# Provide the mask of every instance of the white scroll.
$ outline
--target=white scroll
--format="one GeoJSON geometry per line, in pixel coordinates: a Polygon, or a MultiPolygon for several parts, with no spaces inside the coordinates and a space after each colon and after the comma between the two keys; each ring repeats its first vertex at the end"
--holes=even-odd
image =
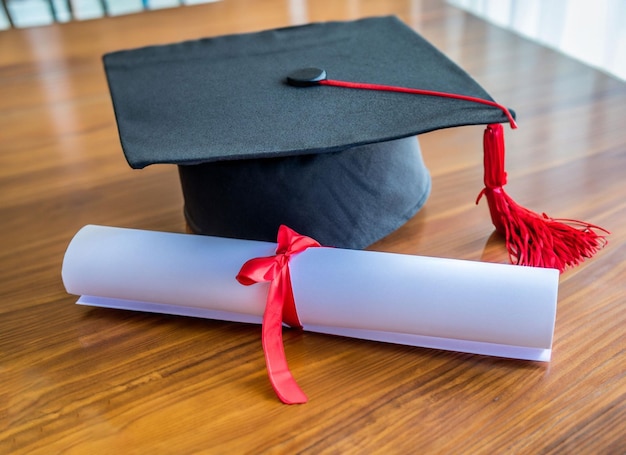
{"type": "MultiPolygon", "coordinates": [[[[558,270],[377,252],[327,248],[311,248],[291,258],[291,277],[297,312],[305,330],[364,339],[495,356],[545,361],[550,359],[555,318],[559,275],[558,270]]],[[[235,278],[243,264],[251,258],[275,255],[276,243],[106,227],[89,225],[79,231],[69,245],[63,263],[62,274],[67,293],[81,295],[77,304],[200,317],[240,322],[261,323],[269,283],[242,286],[235,278]]]]}

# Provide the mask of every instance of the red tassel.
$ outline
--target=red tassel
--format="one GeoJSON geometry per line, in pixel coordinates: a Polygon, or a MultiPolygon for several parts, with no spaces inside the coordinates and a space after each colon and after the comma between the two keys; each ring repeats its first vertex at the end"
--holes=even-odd
{"type": "MultiPolygon", "coordinates": [[[[520,206],[511,199],[502,188],[506,183],[506,173],[504,169],[504,148],[503,127],[499,124],[492,124],[487,127],[484,137],[484,145],[485,187],[478,196],[476,204],[484,194],[487,199],[492,221],[497,231],[504,235],[511,262],[515,264],[551,268],[556,268],[563,272],[567,267],[576,266],[586,258],[590,258],[607,243],[606,236],[609,232],[595,225],[575,220],[550,218],[545,214],[539,215],[520,206]]],[[[363,83],[323,79],[313,82],[314,84],[355,89],[376,90],[459,99],[495,107],[502,110],[513,129],[517,127],[512,114],[507,108],[493,101],[459,94],[454,94],[421,89],[363,83]]]]}
{"type": "Polygon", "coordinates": [[[505,151],[503,127],[499,124],[491,124],[486,128],[484,136],[484,162],[485,174],[484,179],[485,187],[478,196],[476,203],[485,195],[487,200],[493,224],[498,232],[505,236],[506,244],[511,262],[515,264],[559,269],[562,273],[567,267],[572,267],[591,257],[608,243],[605,236],[610,233],[602,228],[588,223],[575,220],[550,218],[545,214],[539,215],[519,205],[504,191],[503,187],[506,183],[506,173],[504,169],[504,155],[505,151]]]}

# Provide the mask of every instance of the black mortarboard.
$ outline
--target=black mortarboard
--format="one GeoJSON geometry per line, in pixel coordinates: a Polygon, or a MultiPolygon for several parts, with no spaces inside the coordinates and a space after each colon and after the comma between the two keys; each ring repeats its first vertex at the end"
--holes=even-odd
{"type": "Polygon", "coordinates": [[[441,128],[512,121],[511,114],[498,104],[463,70],[394,16],[345,22],[318,23],[247,34],[225,36],[105,54],[104,62],[124,153],[133,169],[157,163],[178,164],[185,201],[185,216],[190,227],[195,233],[272,241],[282,223],[327,245],[348,248],[362,248],[389,234],[415,214],[426,200],[430,190],[430,177],[422,162],[416,135],[441,128]],[[367,90],[317,85],[300,87],[300,78],[325,79],[323,74],[303,68],[325,69],[328,79],[380,84],[367,90]],[[456,95],[452,98],[390,92],[381,86],[412,88],[456,95]]]}

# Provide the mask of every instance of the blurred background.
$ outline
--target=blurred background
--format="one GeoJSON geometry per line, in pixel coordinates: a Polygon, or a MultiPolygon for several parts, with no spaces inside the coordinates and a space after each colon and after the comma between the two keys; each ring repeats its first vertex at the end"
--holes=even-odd
{"type": "Polygon", "coordinates": [[[6,29],[12,26],[20,28],[45,25],[57,22],[67,22],[71,20],[88,20],[102,17],[136,13],[148,9],[156,9],[169,8],[202,3],[209,3],[216,0],[1,0],[3,5],[0,15],[0,28],[6,29]]]}
{"type": "MultiPolygon", "coordinates": [[[[446,0],[451,4],[495,24],[552,48],[621,79],[626,81],[626,0],[446,0]]],[[[224,0],[1,0],[0,29],[42,26],[56,22],[67,22],[73,20],[88,20],[101,17],[135,13],[148,9],[170,8],[224,0]]],[[[306,9],[307,0],[287,0],[296,11],[306,9]]],[[[421,0],[413,0],[418,5],[421,0]]]]}

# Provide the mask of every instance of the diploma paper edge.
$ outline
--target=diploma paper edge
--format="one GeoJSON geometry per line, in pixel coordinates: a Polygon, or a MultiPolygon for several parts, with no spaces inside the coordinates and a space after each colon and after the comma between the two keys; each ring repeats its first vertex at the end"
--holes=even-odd
{"type": "Polygon", "coordinates": [[[303,329],[313,332],[381,342],[425,348],[503,358],[546,362],[550,362],[552,349],[509,345],[429,336],[403,333],[398,333],[358,329],[305,325],[303,329]]]}
{"type": "Polygon", "coordinates": [[[261,316],[195,307],[138,301],[127,300],[93,296],[83,295],[75,303],[79,305],[136,311],[181,316],[195,317],[233,322],[259,324],[263,321],[261,316]]]}
{"type": "MultiPolygon", "coordinates": [[[[411,334],[349,328],[344,328],[304,324],[304,330],[324,334],[381,342],[472,354],[514,359],[548,362],[551,357],[552,348],[539,348],[499,344],[411,334]]],[[[259,324],[263,321],[261,316],[215,310],[204,308],[117,299],[84,295],[77,300],[78,305],[118,309],[182,316],[196,317],[233,322],[259,324]]]]}

